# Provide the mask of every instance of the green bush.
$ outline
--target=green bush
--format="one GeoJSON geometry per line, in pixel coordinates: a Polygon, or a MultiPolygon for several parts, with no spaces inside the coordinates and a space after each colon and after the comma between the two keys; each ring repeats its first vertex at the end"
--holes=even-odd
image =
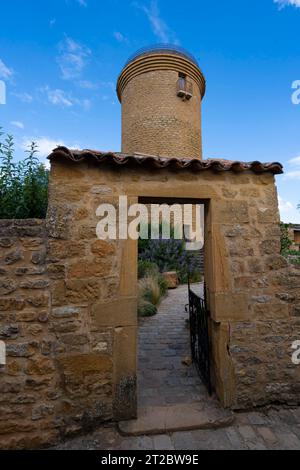
{"type": "Polygon", "coordinates": [[[157,308],[162,298],[168,290],[167,284],[164,278],[160,272],[157,265],[153,263],[146,261],[139,261],[138,266],[139,279],[138,284],[138,316],[149,316],[157,314],[157,308]]]}
{"type": "Polygon", "coordinates": [[[141,298],[151,303],[156,306],[158,305],[161,299],[162,295],[161,291],[160,286],[156,277],[147,277],[140,280],[139,281],[139,294],[141,298]]]}
{"type": "Polygon", "coordinates": [[[296,256],[300,257],[300,251],[298,250],[287,250],[286,252],[285,250],[285,255],[289,255],[296,256]]]}
{"type": "Polygon", "coordinates": [[[159,273],[158,265],[150,261],[144,260],[139,260],[138,263],[138,279],[141,279],[150,275],[155,275],[159,273]]]}
{"type": "Polygon", "coordinates": [[[163,239],[153,240],[141,240],[139,244],[139,260],[145,263],[156,264],[161,273],[169,271],[176,271],[181,283],[186,283],[189,275],[192,282],[196,282],[201,279],[200,270],[200,253],[196,252],[186,251],[184,241],[171,238],[168,240],[163,239]]]}
{"type": "Polygon", "coordinates": [[[49,173],[45,166],[41,164],[37,157],[38,150],[36,144],[32,143],[29,148],[24,159],[18,162],[14,161],[15,148],[14,147],[14,138],[10,135],[4,136],[0,129],[0,219],[8,219],[45,218],[48,204],[48,179],[49,173]]]}
{"type": "Polygon", "coordinates": [[[153,316],[157,314],[157,308],[151,303],[145,300],[141,300],[138,305],[138,316],[141,317],[148,317],[153,316]]]}

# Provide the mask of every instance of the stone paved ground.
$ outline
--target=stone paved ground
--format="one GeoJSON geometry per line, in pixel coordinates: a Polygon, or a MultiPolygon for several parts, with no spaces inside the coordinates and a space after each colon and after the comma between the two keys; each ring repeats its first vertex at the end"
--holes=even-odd
{"type": "MultiPolygon", "coordinates": [[[[279,407],[244,413],[237,413],[234,424],[224,429],[181,432],[152,436],[130,437],[122,437],[114,425],[101,426],[98,430],[85,436],[72,439],[55,449],[142,450],[181,450],[262,449],[284,449],[300,450],[300,408],[286,409],[279,407]]],[[[189,332],[185,324],[186,314],[184,310],[184,305],[187,301],[187,286],[182,286],[175,290],[170,292],[168,297],[162,303],[157,316],[142,320],[140,325],[139,376],[139,402],[141,406],[171,405],[175,403],[187,403],[201,400],[205,409],[215,406],[214,398],[210,400],[193,367],[187,367],[182,364],[182,358],[190,355],[189,344],[189,332]]]]}
{"type": "Polygon", "coordinates": [[[55,449],[82,450],[206,450],[256,450],[276,449],[281,450],[300,450],[300,408],[294,409],[282,409],[278,408],[255,412],[238,414],[234,425],[224,429],[191,431],[152,436],[130,437],[122,437],[114,426],[101,427],[93,433],[72,439],[55,449]]]}
{"type": "MultiPolygon", "coordinates": [[[[186,322],[188,315],[185,311],[185,306],[188,301],[188,286],[181,286],[176,289],[169,291],[168,297],[162,301],[157,315],[149,318],[141,319],[139,329],[139,362],[138,385],[138,400],[140,406],[159,406],[178,403],[190,403],[196,401],[206,402],[208,398],[205,388],[202,384],[193,366],[189,367],[182,364],[182,360],[191,356],[190,349],[189,330],[186,322]]],[[[196,290],[200,290],[199,284],[196,290]]]]}

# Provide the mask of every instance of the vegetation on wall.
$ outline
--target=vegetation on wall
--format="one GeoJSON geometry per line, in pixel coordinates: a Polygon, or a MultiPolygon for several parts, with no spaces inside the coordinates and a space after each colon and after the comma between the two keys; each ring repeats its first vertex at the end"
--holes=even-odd
{"type": "Polygon", "coordinates": [[[292,264],[296,265],[300,265],[300,251],[292,250],[290,249],[293,244],[292,240],[289,237],[289,232],[290,224],[281,223],[280,225],[281,231],[281,254],[292,264]]]}
{"type": "Polygon", "coordinates": [[[37,157],[38,151],[37,145],[33,142],[25,152],[24,158],[16,163],[15,158],[15,146],[13,136],[4,134],[0,127],[0,219],[8,219],[45,218],[47,209],[48,197],[48,171],[37,157]]]}
{"type": "Polygon", "coordinates": [[[290,224],[282,223],[280,224],[281,234],[281,253],[284,254],[290,248],[292,244],[292,240],[289,237],[289,232],[290,224]]]}

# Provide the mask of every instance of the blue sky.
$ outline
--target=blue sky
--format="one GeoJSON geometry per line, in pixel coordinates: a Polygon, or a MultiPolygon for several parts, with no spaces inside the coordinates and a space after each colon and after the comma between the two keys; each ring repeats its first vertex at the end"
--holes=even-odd
{"type": "Polygon", "coordinates": [[[5,81],[7,90],[7,104],[0,106],[0,123],[6,131],[15,135],[18,156],[26,143],[33,139],[39,143],[42,159],[57,144],[103,150],[120,150],[120,106],[115,93],[116,80],[128,56],[140,47],[160,42],[180,44],[195,55],[207,79],[207,92],[203,104],[203,144],[205,157],[243,160],[280,161],[285,165],[286,175],[277,177],[280,200],[282,220],[300,222],[300,214],[295,207],[300,200],[300,106],[292,103],[292,84],[300,78],[300,0],[190,0],[186,2],[179,0],[25,0],[0,0],[1,27],[0,34],[0,80],[5,81]]]}

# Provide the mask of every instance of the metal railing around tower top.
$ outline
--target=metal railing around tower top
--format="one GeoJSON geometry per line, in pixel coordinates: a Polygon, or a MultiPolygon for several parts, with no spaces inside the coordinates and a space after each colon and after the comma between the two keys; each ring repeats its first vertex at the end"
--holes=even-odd
{"type": "Polygon", "coordinates": [[[139,57],[155,52],[169,53],[177,55],[188,58],[191,61],[196,65],[199,66],[197,59],[191,54],[183,48],[179,46],[170,44],[155,44],[157,45],[148,46],[140,49],[130,56],[125,65],[125,67],[130,63],[139,57]]]}

